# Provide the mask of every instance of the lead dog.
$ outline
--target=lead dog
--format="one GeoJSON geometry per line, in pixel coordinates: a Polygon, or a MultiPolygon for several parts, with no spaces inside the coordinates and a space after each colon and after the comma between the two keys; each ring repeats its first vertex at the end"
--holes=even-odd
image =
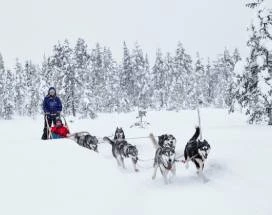
{"type": "Polygon", "coordinates": [[[204,176],[203,174],[204,164],[207,158],[211,148],[209,144],[206,140],[198,140],[198,138],[200,134],[200,128],[196,126],[196,130],[193,136],[188,142],[186,145],[184,152],[185,161],[183,162],[185,163],[187,168],[188,168],[188,162],[191,161],[194,163],[197,169],[197,174],[205,180],[207,180],[204,176]]]}
{"type": "Polygon", "coordinates": [[[110,138],[106,137],[104,137],[103,140],[108,142],[111,144],[112,148],[112,152],[113,156],[117,161],[118,166],[122,166],[125,169],[124,158],[131,158],[134,168],[134,169],[137,173],[139,171],[136,166],[138,159],[138,151],[136,147],[136,146],[129,144],[125,139],[121,139],[111,140],[110,138]]]}
{"type": "Polygon", "coordinates": [[[154,167],[154,171],[152,177],[153,181],[156,177],[157,169],[159,168],[164,179],[165,184],[168,184],[171,180],[176,175],[175,156],[176,155],[175,150],[176,140],[173,135],[163,135],[159,136],[158,143],[156,140],[153,134],[150,134],[150,137],[153,144],[156,150],[153,167],[154,167]],[[169,178],[169,176],[168,176],[171,171],[173,177],[169,178]]]}
{"type": "Polygon", "coordinates": [[[125,140],[125,137],[124,130],[120,127],[121,128],[117,127],[115,131],[114,140],[114,141],[119,140],[125,140]]]}
{"type": "Polygon", "coordinates": [[[69,138],[73,140],[79,145],[83,147],[87,148],[96,152],[98,152],[98,139],[94,136],[91,135],[87,132],[78,132],[80,133],[76,133],[70,136],[69,138]]]}

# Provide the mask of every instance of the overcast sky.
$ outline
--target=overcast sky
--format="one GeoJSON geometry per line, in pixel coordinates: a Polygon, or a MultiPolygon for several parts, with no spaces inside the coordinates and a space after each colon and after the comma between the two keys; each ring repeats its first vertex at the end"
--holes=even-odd
{"type": "Polygon", "coordinates": [[[121,59],[122,53],[122,41],[126,40],[128,45],[131,49],[137,40],[142,47],[153,59],[157,48],[167,51],[174,52],[178,40],[182,42],[189,53],[194,56],[197,51],[205,58],[209,56],[213,58],[227,47],[231,49],[238,47],[244,56],[247,52],[245,44],[247,39],[246,29],[250,22],[252,15],[252,11],[244,6],[246,0],[0,0],[0,50],[8,67],[13,66],[16,56],[23,60],[31,59],[36,63],[40,63],[43,55],[50,55],[53,46],[58,40],[62,41],[66,38],[73,42],[79,37],[84,38],[88,43],[89,47],[93,47],[97,41],[111,48],[117,60],[121,59]]]}

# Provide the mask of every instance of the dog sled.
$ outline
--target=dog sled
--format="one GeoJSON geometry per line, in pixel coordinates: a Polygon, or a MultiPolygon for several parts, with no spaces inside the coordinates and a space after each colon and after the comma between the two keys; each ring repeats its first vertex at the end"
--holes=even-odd
{"type": "MultiPolygon", "coordinates": [[[[54,135],[52,131],[52,127],[50,126],[49,125],[47,117],[45,115],[45,119],[47,127],[47,132],[48,140],[53,139],[61,139],[61,138],[54,135]]],[[[80,131],[82,132],[68,133],[70,134],[66,137],[62,137],[65,138],[66,138],[70,139],[77,135],[81,135],[80,136],[84,135],[88,135],[90,133],[86,131],[80,131]]],[[[62,115],[59,116],[61,117],[59,117],[62,122],[64,122],[63,126],[67,128],[70,132],[70,129],[67,122],[66,118],[62,115]]]]}

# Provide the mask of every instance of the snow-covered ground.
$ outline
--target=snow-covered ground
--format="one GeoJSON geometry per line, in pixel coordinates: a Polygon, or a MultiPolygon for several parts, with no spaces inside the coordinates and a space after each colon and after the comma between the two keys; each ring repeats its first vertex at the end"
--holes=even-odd
{"type": "MultiPolygon", "coordinates": [[[[212,147],[205,170],[205,174],[209,179],[209,183],[203,183],[196,175],[195,167],[191,164],[188,170],[180,163],[177,164],[177,176],[172,184],[165,185],[159,171],[155,181],[151,181],[152,169],[152,161],[139,162],[140,172],[135,173],[129,160],[125,161],[127,169],[123,170],[117,167],[116,161],[112,158],[110,145],[102,142],[99,146],[99,154],[80,147],[69,139],[45,141],[40,140],[43,125],[42,117],[36,120],[21,118],[9,121],[0,121],[1,140],[0,147],[0,214],[7,215],[12,214],[37,215],[42,214],[46,215],[91,214],[95,215],[106,214],[130,215],[149,214],[192,214],[227,215],[231,214],[256,215],[266,215],[271,214],[272,172],[271,168],[272,158],[272,128],[267,126],[246,124],[244,117],[238,114],[228,115],[226,110],[206,109],[202,111],[203,133],[212,147]]],[[[182,152],[186,142],[193,134],[197,120],[196,111],[168,112],[149,112],[147,118],[151,125],[148,129],[129,128],[135,121],[136,113],[122,114],[101,114],[96,120],[76,120],[69,124],[72,132],[81,131],[88,131],[92,134],[101,137],[113,134],[117,125],[123,127],[127,137],[143,137],[152,132],[156,135],[171,133],[177,138],[177,150],[182,152]]],[[[154,150],[149,139],[132,139],[128,141],[138,146],[140,159],[149,159],[154,157],[154,150]]]]}

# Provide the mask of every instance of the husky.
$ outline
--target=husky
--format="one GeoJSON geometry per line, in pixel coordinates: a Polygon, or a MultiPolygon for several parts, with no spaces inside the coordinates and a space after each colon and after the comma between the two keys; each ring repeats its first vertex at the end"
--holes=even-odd
{"type": "Polygon", "coordinates": [[[117,127],[115,131],[114,140],[114,141],[119,140],[125,140],[125,137],[124,130],[120,127],[121,128],[117,127]]]}
{"type": "Polygon", "coordinates": [[[198,140],[198,138],[200,134],[200,128],[196,126],[196,130],[193,136],[188,142],[185,147],[184,154],[184,156],[185,160],[183,161],[186,165],[186,169],[187,168],[189,167],[188,162],[191,161],[195,164],[197,171],[197,175],[198,175],[204,179],[205,182],[207,180],[204,176],[203,174],[204,164],[207,158],[211,148],[209,144],[205,139],[203,140],[198,140]]]}
{"type": "Polygon", "coordinates": [[[111,140],[110,138],[106,137],[104,137],[103,140],[108,142],[111,144],[112,148],[112,152],[113,156],[117,161],[118,166],[122,166],[125,170],[124,158],[131,158],[134,168],[134,169],[137,173],[139,171],[137,167],[136,166],[138,159],[138,151],[135,145],[132,145],[128,143],[125,139],[121,139],[111,140]]]}
{"type": "Polygon", "coordinates": [[[96,152],[98,152],[98,139],[94,136],[91,135],[87,132],[78,132],[80,133],[76,133],[70,136],[69,138],[73,140],[79,145],[83,147],[87,148],[96,152]]]}
{"type": "Polygon", "coordinates": [[[154,171],[152,177],[153,181],[156,177],[157,169],[160,168],[161,173],[164,179],[165,184],[167,184],[171,182],[172,178],[174,178],[176,174],[175,157],[176,156],[175,149],[176,140],[173,135],[165,135],[159,136],[159,142],[157,142],[153,134],[150,134],[150,137],[154,146],[156,150],[153,167],[154,167],[154,171]],[[170,178],[168,177],[170,171],[172,173],[172,177],[170,178]]]}

